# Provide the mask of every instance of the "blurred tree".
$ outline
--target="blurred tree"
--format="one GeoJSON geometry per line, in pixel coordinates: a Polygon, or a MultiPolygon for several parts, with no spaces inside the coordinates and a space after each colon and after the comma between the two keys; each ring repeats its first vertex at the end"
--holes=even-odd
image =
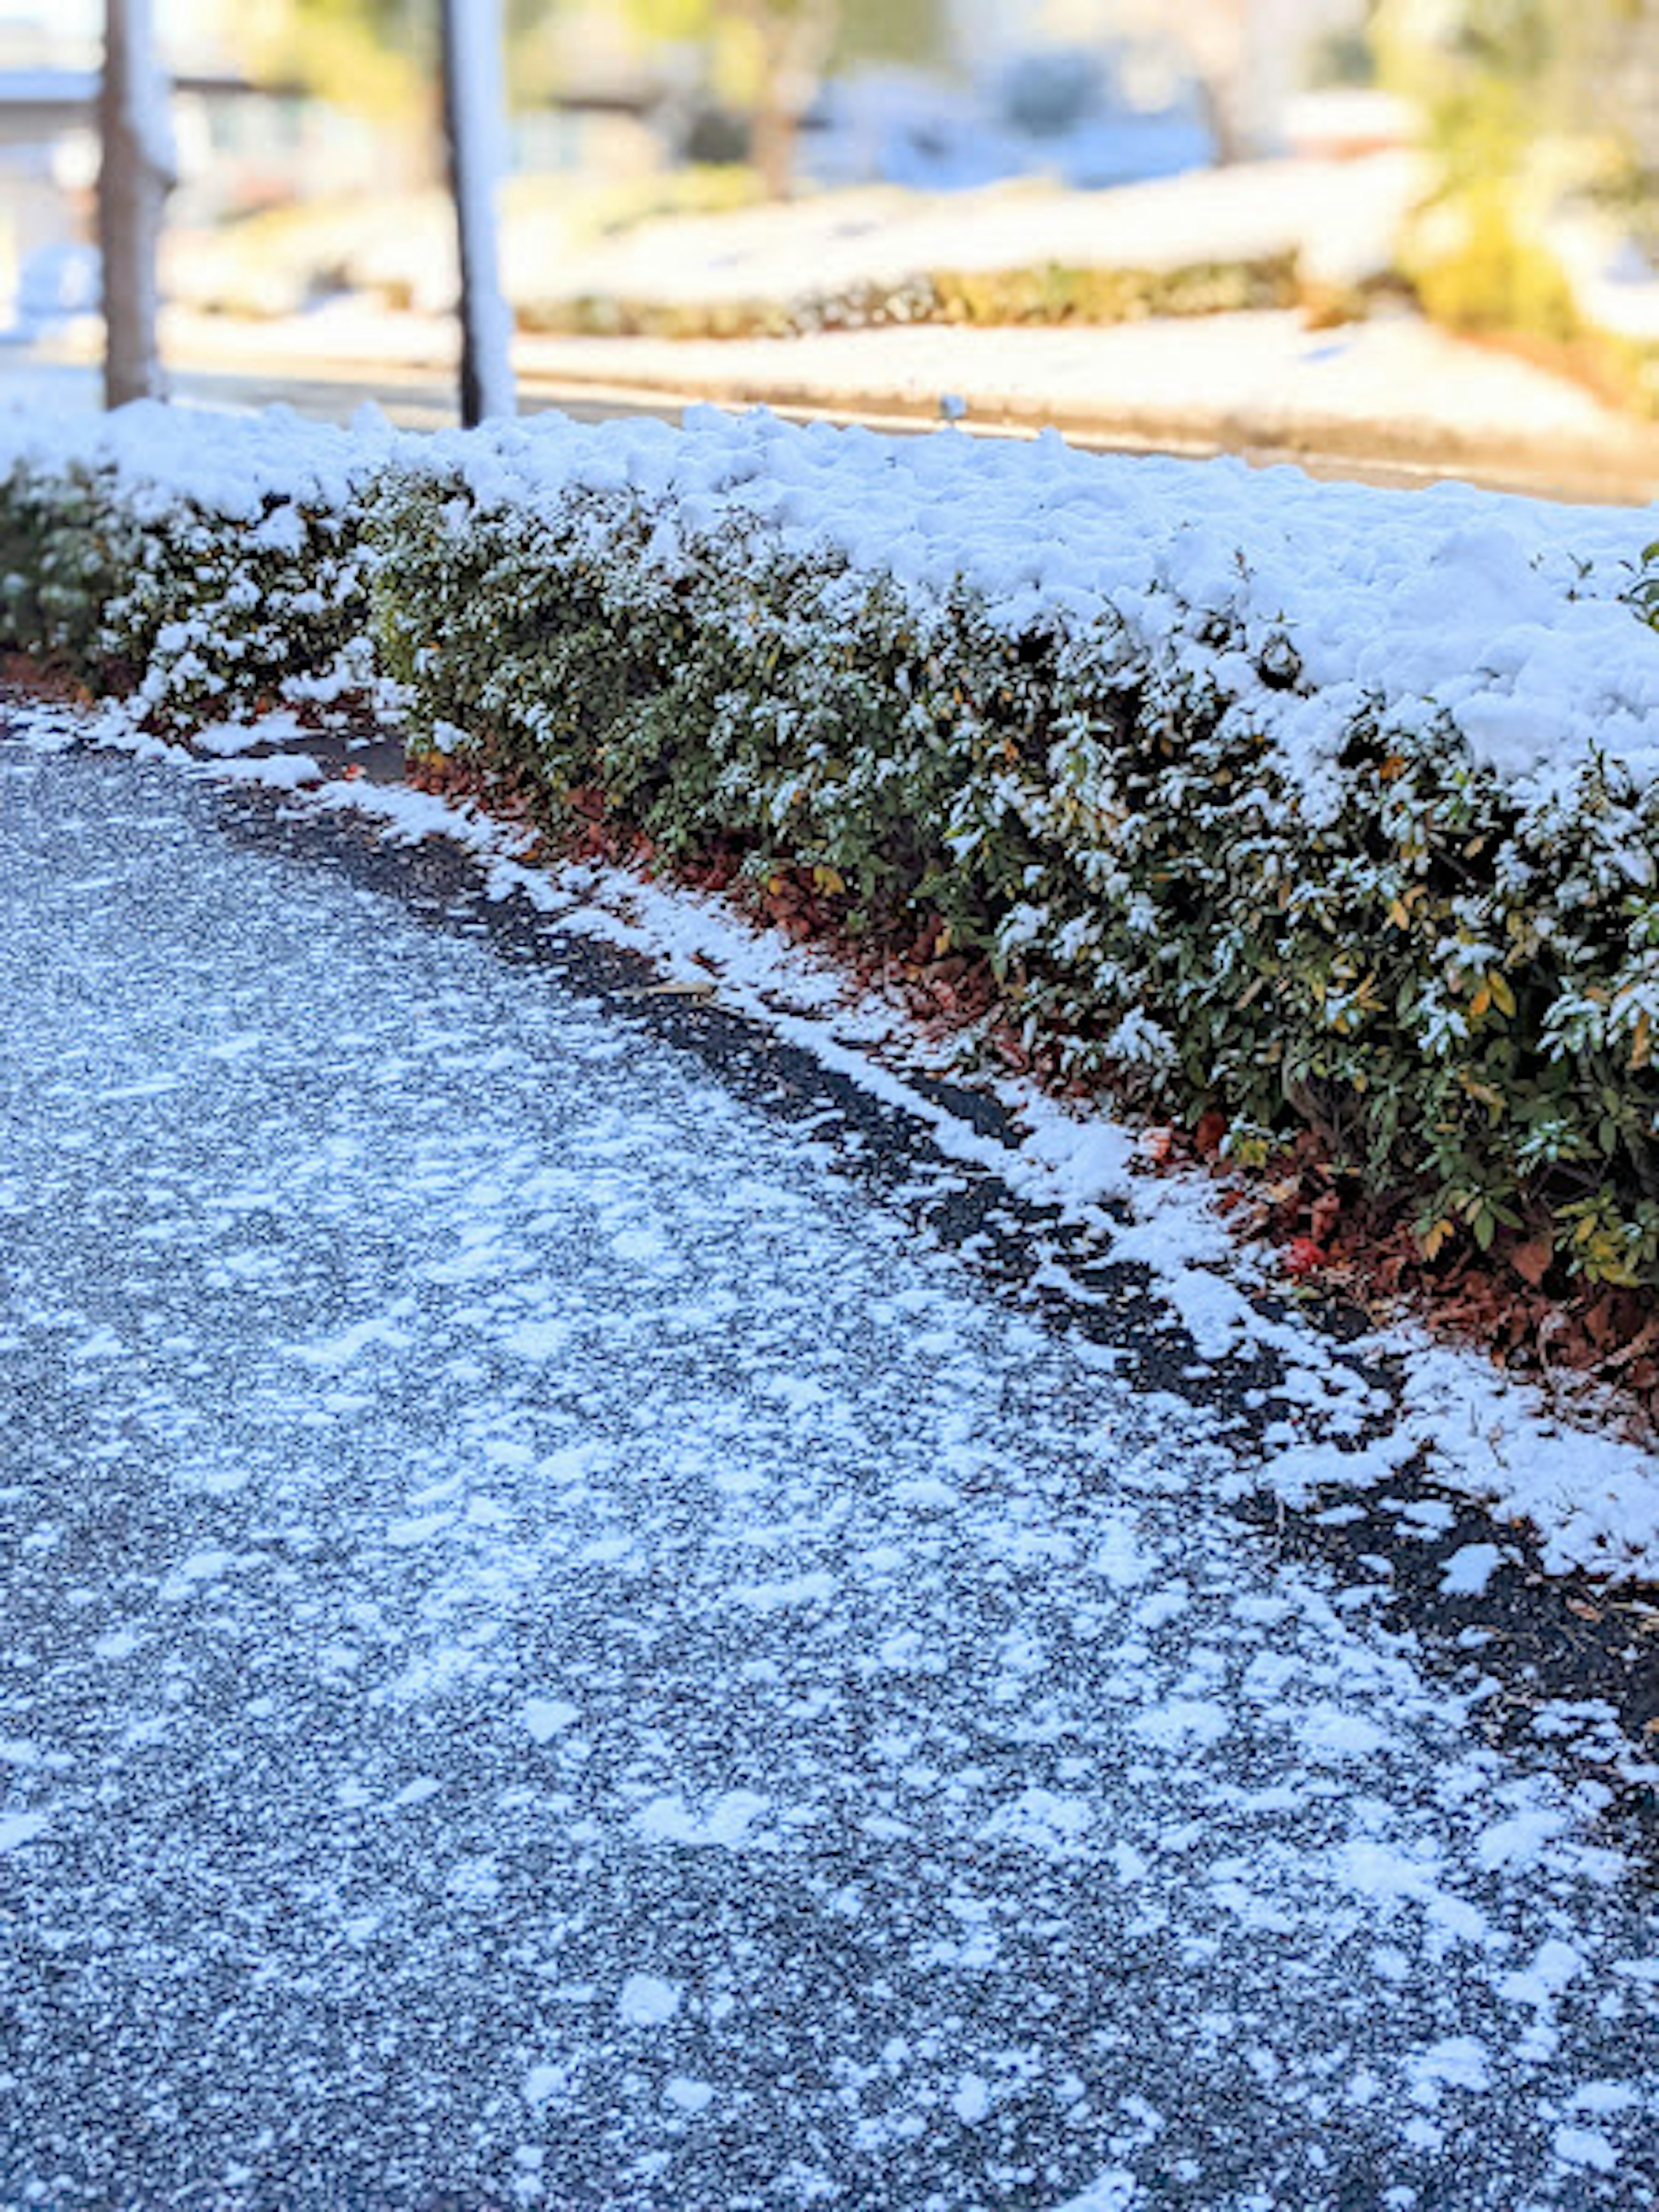
{"type": "MultiPolygon", "coordinates": [[[[854,58],[921,64],[939,58],[947,42],[949,0],[622,0],[622,11],[645,42],[698,51],[708,89],[747,122],[754,161],[771,192],[784,198],[793,186],[799,128],[831,63],[854,58]]],[[[418,128],[432,143],[439,63],[440,0],[243,0],[232,25],[252,72],[264,82],[294,83],[359,112],[418,128]]],[[[552,91],[542,33],[570,0],[506,0],[510,88],[518,101],[552,91]]]]}
{"type": "Polygon", "coordinates": [[[1423,109],[1431,144],[1451,183],[1517,173],[1554,142],[1638,142],[1650,126],[1656,40],[1659,38],[1659,0],[1376,0],[1371,32],[1384,76],[1423,109]]]}
{"type": "Polygon", "coordinates": [[[800,126],[837,46],[842,27],[843,0],[623,0],[628,14],[646,39],[701,48],[711,90],[750,118],[752,158],[769,194],[786,198],[793,189],[800,126]]]}
{"type": "MultiPolygon", "coordinates": [[[[434,118],[440,78],[443,9],[440,0],[244,0],[229,25],[252,74],[264,82],[297,85],[343,107],[398,124],[428,130],[434,118]]],[[[536,33],[544,27],[558,0],[507,0],[502,13],[513,60],[514,90],[520,94],[543,89],[536,68],[536,33]]]]}
{"type": "Polygon", "coordinates": [[[436,6],[406,0],[248,0],[231,26],[252,74],[264,82],[296,85],[358,112],[404,122],[428,117],[437,71],[439,20],[436,6]]]}
{"type": "Polygon", "coordinates": [[[112,409],[139,398],[167,396],[157,342],[156,259],[165,201],[173,180],[167,85],[155,57],[150,0],[106,0],[104,61],[97,108],[101,153],[97,200],[105,337],[105,399],[112,409]]]}
{"type": "Polygon", "coordinates": [[[1379,0],[1373,27],[1383,79],[1419,107],[1434,172],[1433,189],[1403,242],[1403,260],[1431,313],[1458,327],[1524,331],[1559,343],[1574,341],[1582,326],[1571,286],[1547,243],[1547,216],[1565,194],[1627,193],[1636,229],[1653,223],[1656,105],[1659,73],[1659,0],[1379,0]]]}
{"type": "Polygon", "coordinates": [[[951,45],[949,0],[842,0],[840,33],[834,58],[837,64],[868,62],[904,64],[920,67],[943,64],[951,45]]]}
{"type": "Polygon", "coordinates": [[[647,40],[696,48],[703,57],[706,85],[716,96],[748,121],[750,155],[769,195],[782,199],[793,191],[800,128],[831,66],[862,60],[920,64],[942,60],[948,41],[950,0],[623,0],[629,17],[647,40]]]}

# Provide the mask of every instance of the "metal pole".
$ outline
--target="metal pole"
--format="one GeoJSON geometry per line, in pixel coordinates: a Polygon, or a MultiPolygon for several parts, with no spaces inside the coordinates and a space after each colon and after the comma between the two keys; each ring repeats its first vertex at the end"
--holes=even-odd
{"type": "Polygon", "coordinates": [[[490,416],[513,413],[514,398],[509,356],[510,319],[499,286],[494,199],[497,168],[496,149],[502,124],[500,0],[441,0],[443,117],[449,179],[455,207],[460,281],[460,404],[463,425],[472,427],[490,416]]]}
{"type": "Polygon", "coordinates": [[[138,398],[167,397],[157,344],[156,264],[165,199],[173,182],[166,84],[156,65],[149,0],[106,0],[105,52],[98,112],[101,152],[97,201],[105,333],[105,398],[111,409],[138,398]]]}

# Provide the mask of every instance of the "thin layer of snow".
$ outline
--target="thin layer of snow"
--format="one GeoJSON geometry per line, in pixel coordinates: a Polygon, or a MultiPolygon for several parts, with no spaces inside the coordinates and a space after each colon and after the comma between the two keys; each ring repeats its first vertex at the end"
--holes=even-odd
{"type": "Polygon", "coordinates": [[[10,1975],[0,2160],[20,2194],[69,2209],[186,2191],[232,2201],[375,2191],[535,2204],[1024,2207],[1231,2203],[1243,2172],[1261,2212],[1374,2197],[1379,2174],[1449,2207],[1472,2170],[1494,2204],[1632,2203],[1659,2154],[1659,1967],[1646,1885],[1595,1830],[1607,1793],[1525,1770],[1482,1739],[1480,1704],[1214,1505],[1221,1446],[1203,1413],[1139,1395],[911,1235],[837,1169],[834,1135],[769,1121],[570,975],[503,961],[346,878],[223,835],[210,778],[1,745],[0,979],[18,1019],[0,1199],[13,1296],[0,1340],[16,1413],[8,1439],[7,1740],[37,1748],[7,1771],[4,1919],[10,1975]]]}
{"type": "Polygon", "coordinates": [[[1340,1349],[1303,1323],[1267,1320],[1250,1295],[1272,1272],[1272,1255],[1242,1253],[1215,1209],[1213,1188],[1202,1178],[1153,1174],[1140,1158],[1132,1133],[1102,1115],[1083,1121],[1017,1079],[995,1085],[1019,1117],[1012,1146],[972,1127],[910,1085],[891,1063],[927,1061],[891,1009],[880,1002],[846,1005],[844,981],[775,933],[759,934],[703,897],[600,869],[550,879],[509,862],[496,868],[495,884],[503,896],[537,884],[555,907],[560,925],[613,938],[666,961],[669,974],[716,983],[723,1001],[755,1009],[775,1031],[927,1124],[944,1151],[997,1173],[1015,1191],[1091,1229],[1106,1256],[1144,1264],[1204,1355],[1215,1359],[1255,1342],[1293,1361],[1291,1420],[1306,1441],[1248,1471],[1245,1486],[1265,1486],[1304,1505],[1324,1487],[1343,1494],[1375,1486],[1423,1452],[1435,1477],[1489,1505],[1498,1517],[1535,1528],[1552,1571],[1582,1570],[1615,1580],[1659,1581],[1659,1454],[1588,1426],[1592,1412],[1562,1413],[1533,1388],[1498,1374],[1480,1354],[1435,1345],[1417,1328],[1400,1323],[1340,1349]],[[1385,1434],[1358,1448],[1349,1440],[1361,1418],[1375,1422],[1388,1403],[1358,1378],[1362,1362],[1396,1356],[1403,1361],[1401,1392],[1385,1434]],[[1129,1199],[1134,1218],[1126,1228],[1107,1210],[1109,1200],[1129,1199]]]}
{"type": "MultiPolygon", "coordinates": [[[[333,781],[307,794],[306,803],[360,814],[403,842],[447,836],[489,863],[488,890],[497,900],[526,899],[559,927],[645,953],[670,981],[704,988],[927,1127],[942,1152],[1086,1230],[1103,1256],[1142,1264],[1205,1358],[1218,1359],[1256,1344],[1287,1362],[1281,1430],[1266,1455],[1218,1478],[1224,1495],[1265,1489],[1304,1508],[1327,1491],[1340,1497],[1376,1491],[1421,1453],[1437,1480],[1487,1505],[1498,1518],[1535,1529],[1552,1571],[1583,1571],[1611,1581],[1659,1582],[1659,1454],[1593,1425],[1606,1407],[1553,1405],[1534,1387],[1498,1373],[1481,1355],[1433,1343],[1417,1326],[1399,1322],[1341,1347],[1297,1318],[1269,1319],[1253,1295],[1273,1279],[1273,1254],[1240,1248],[1215,1207],[1213,1188],[1204,1177],[1154,1171],[1131,1131],[1103,1114],[1082,1118],[1015,1077],[990,1085],[1015,1116],[1008,1140],[974,1127],[915,1081],[949,1060],[921,1042],[890,1002],[851,992],[845,975],[821,956],[754,926],[722,901],[592,863],[550,870],[523,865],[527,833],[492,821],[469,803],[362,781],[333,781]],[[1398,1395],[1392,1401],[1363,1379],[1362,1366],[1378,1359],[1400,1362],[1398,1395]]],[[[106,713],[100,735],[166,757],[166,750],[106,713]]],[[[1474,1592],[1484,1553],[1461,1558],[1452,1587],[1474,1592]]],[[[1089,1293],[1060,1266],[1045,1278],[1085,1300],[1089,1293]]],[[[252,728],[262,740],[285,729],[278,718],[252,728]]],[[[62,743],[51,717],[40,743],[62,743]]],[[[210,777],[239,763],[204,763],[210,777]]]]}
{"type": "Polygon", "coordinates": [[[1272,1254],[1242,1252],[1215,1208],[1213,1188],[1204,1178],[1152,1172],[1130,1131],[1103,1115],[1081,1120],[1019,1079],[1004,1078],[994,1086],[1018,1117],[1016,1141],[1009,1144],[970,1126],[906,1079],[931,1057],[884,1000],[849,998],[844,975],[775,932],[759,932],[719,901],[605,867],[529,870],[510,856],[521,836],[433,796],[354,783],[328,787],[320,803],[366,812],[404,837],[453,835],[476,852],[500,852],[489,881],[497,897],[526,896],[568,927],[648,953],[672,979],[716,988],[722,1002],[754,1012],[773,1031],[924,1123],[950,1156],[994,1172],[1014,1191],[1087,1227],[1109,1256],[1144,1265],[1205,1356],[1216,1359],[1255,1342],[1291,1361],[1291,1434],[1297,1438],[1237,1478],[1243,1489],[1263,1486],[1304,1506],[1326,1487],[1344,1494],[1375,1487],[1423,1452],[1437,1478],[1540,1533],[1551,1571],[1582,1570],[1615,1580],[1659,1581],[1659,1454],[1590,1427],[1588,1407],[1576,1419],[1549,1405],[1534,1388],[1500,1375],[1479,1354],[1435,1345],[1416,1328],[1400,1323],[1341,1349],[1302,1322],[1267,1319],[1251,1296],[1272,1273],[1272,1254]],[[1362,1362],[1394,1357],[1403,1360],[1400,1400],[1393,1406],[1358,1378],[1362,1362]],[[1353,1431],[1389,1410],[1387,1432],[1356,1447],[1353,1431]],[[1128,1199],[1133,1212],[1127,1227],[1113,1217],[1109,1202],[1128,1199]]]}

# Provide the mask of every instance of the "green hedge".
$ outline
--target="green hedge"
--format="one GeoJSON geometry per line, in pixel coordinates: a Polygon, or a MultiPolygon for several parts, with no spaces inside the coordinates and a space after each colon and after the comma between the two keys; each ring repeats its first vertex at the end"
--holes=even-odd
{"type": "Polygon", "coordinates": [[[1109,325],[1164,316],[1193,316],[1297,306],[1310,296],[1293,251],[1239,260],[1138,268],[1042,263],[1001,270],[922,271],[898,281],[875,280],[787,297],[667,300],[605,295],[551,295],[520,301],[516,313],[520,327],[538,331],[591,336],[685,338],[801,335],[823,331],[937,323],[995,325],[1109,325]]]}
{"type": "Polygon", "coordinates": [[[155,720],[177,726],[277,694],[392,678],[414,744],[513,778],[554,823],[595,799],[671,857],[738,852],[753,877],[808,871],[850,927],[898,946],[919,939],[994,963],[1008,1016],[1066,1079],[1131,1089],[1189,1117],[1218,1105],[1247,1161],[1310,1129],[1334,1164],[1411,1199],[1425,1245],[1550,1234],[1565,1270],[1612,1285],[1659,1285],[1658,796],[1616,762],[1595,757],[1527,789],[1479,763],[1449,711],[1405,715],[1364,696],[1346,709],[1333,774],[1316,803],[1262,715],[1241,711],[1225,671],[1246,654],[1264,696],[1310,694],[1293,636],[1171,597],[1163,625],[1107,604],[1085,619],[1039,606],[1018,623],[968,580],[933,589],[781,526],[761,498],[692,499],[668,480],[589,465],[603,434],[588,432],[582,467],[519,467],[514,447],[409,442],[368,456],[343,501],[255,499],[230,518],[207,499],[137,489],[118,465],[15,462],[0,484],[5,643],[137,691],[155,720]]]}
{"type": "Polygon", "coordinates": [[[211,495],[193,497],[134,477],[112,458],[39,458],[27,453],[14,460],[0,487],[0,640],[50,665],[74,672],[97,690],[133,693],[157,726],[181,730],[283,698],[364,696],[374,685],[365,537],[356,483],[369,472],[367,455],[342,479],[308,477],[264,485],[228,476],[211,495]]]}
{"type": "Polygon", "coordinates": [[[540,793],[550,813],[592,790],[668,854],[691,856],[716,836],[742,845],[754,874],[816,869],[848,887],[850,926],[908,944],[936,916],[956,949],[988,953],[1029,1041],[1050,1041],[1066,1077],[1134,1082],[1191,1115],[1218,1103],[1247,1158],[1310,1127],[1337,1164],[1415,1194],[1425,1243],[1548,1227],[1573,1269],[1610,1285],[1659,1283],[1659,1080],[1650,1048],[1659,1011],[1659,901],[1629,872],[1632,847],[1659,851],[1659,802],[1607,762],[1587,760],[1571,786],[1540,809],[1476,768],[1449,719],[1414,733],[1358,716],[1348,731],[1338,808],[1313,820],[1267,738],[1238,722],[1203,676],[1157,665],[1131,635],[1109,624],[1073,639],[1039,627],[1010,637],[966,587],[922,607],[889,577],[786,553],[760,524],[681,541],[681,570],[669,589],[648,555],[660,512],[635,492],[580,492],[535,513],[476,505],[465,474],[415,469],[388,481],[375,520],[379,643],[410,701],[414,729],[540,793]]]}

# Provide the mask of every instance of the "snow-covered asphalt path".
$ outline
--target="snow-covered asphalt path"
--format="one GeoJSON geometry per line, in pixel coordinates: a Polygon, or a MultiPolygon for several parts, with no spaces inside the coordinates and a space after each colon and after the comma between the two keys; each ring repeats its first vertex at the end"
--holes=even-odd
{"type": "Polygon", "coordinates": [[[1522,1771],[1482,1741],[1476,1711],[1367,1620],[1366,1597],[1289,1567],[1206,1497],[1220,1449],[1199,1409],[1134,1395],[884,1213],[807,1133],[782,1132],[603,1001],[344,880],[226,837],[210,791],[170,769],[0,745],[0,2205],[59,2208],[859,2208],[859,2212],[1527,2207],[1659,2203],[1659,1937],[1651,1893],[1594,1829],[1595,1796],[1522,1771]]]}

